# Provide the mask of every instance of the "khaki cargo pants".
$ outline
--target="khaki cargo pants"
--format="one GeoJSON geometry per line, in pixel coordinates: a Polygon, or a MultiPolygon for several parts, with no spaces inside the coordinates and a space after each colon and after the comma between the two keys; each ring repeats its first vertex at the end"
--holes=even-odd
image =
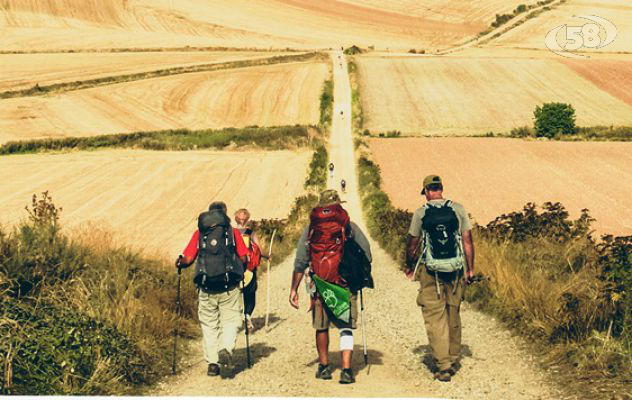
{"type": "Polygon", "coordinates": [[[207,293],[200,290],[198,298],[198,315],[202,330],[203,336],[203,343],[204,357],[207,363],[212,364],[218,364],[218,350],[225,349],[232,353],[235,347],[237,334],[238,330],[242,323],[242,305],[240,299],[240,290],[238,286],[228,291],[216,293],[207,293]]]}
{"type": "Polygon", "coordinates": [[[464,285],[463,274],[459,273],[458,278],[450,280],[439,277],[439,296],[434,273],[430,273],[423,267],[418,274],[420,281],[420,289],[417,299],[417,303],[421,308],[430,346],[436,363],[440,370],[448,369],[451,365],[459,359],[461,344],[461,330],[460,305],[464,295],[464,285]]]}

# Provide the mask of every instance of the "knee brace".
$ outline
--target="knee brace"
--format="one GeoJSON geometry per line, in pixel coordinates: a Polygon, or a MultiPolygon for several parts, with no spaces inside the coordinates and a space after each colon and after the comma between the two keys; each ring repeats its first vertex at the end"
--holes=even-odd
{"type": "Polygon", "coordinates": [[[341,329],[340,332],[340,350],[343,351],[349,350],[353,350],[354,343],[353,338],[353,333],[351,329],[341,329]]]}

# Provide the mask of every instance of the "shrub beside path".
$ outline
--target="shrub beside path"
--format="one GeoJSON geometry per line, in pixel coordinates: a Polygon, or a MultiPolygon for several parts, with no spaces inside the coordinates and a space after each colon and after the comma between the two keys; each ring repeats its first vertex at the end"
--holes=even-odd
{"type": "MultiPolygon", "coordinates": [[[[356,331],[353,364],[357,382],[352,385],[339,385],[337,379],[339,374],[338,335],[333,331],[330,347],[332,351],[331,364],[336,368],[332,382],[314,379],[317,362],[311,318],[307,311],[307,295],[302,286],[299,293],[301,309],[297,311],[290,307],[288,301],[293,255],[275,269],[271,278],[271,321],[268,332],[262,327],[265,308],[266,279],[261,279],[255,321],[258,330],[249,338],[255,365],[246,370],[245,338],[242,331],[239,337],[235,357],[237,367],[234,375],[221,378],[208,378],[200,344],[194,342],[194,356],[179,374],[160,383],[154,394],[176,396],[186,395],[231,396],[403,397],[547,399],[564,397],[546,383],[544,373],[536,367],[532,358],[521,347],[520,342],[491,318],[476,311],[464,304],[462,313],[463,333],[462,368],[449,384],[434,381],[426,364],[431,360],[420,308],[416,305],[417,284],[406,280],[392,259],[372,240],[374,256],[373,266],[376,289],[365,291],[366,332],[369,351],[369,367],[363,364],[361,330],[356,331]]],[[[341,177],[347,181],[347,191],[343,199],[352,219],[365,229],[357,186],[351,124],[351,94],[345,60],[340,51],[332,54],[334,69],[334,115],[329,153],[336,167],[334,179],[329,179],[328,186],[339,189],[341,177]]],[[[191,279],[191,271],[187,271],[184,279],[191,279]]]]}

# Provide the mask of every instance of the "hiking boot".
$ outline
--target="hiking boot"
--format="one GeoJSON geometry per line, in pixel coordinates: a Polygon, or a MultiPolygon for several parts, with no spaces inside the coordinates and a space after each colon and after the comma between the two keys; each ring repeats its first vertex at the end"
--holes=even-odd
{"type": "Polygon", "coordinates": [[[219,376],[220,374],[220,368],[218,364],[213,364],[208,364],[208,368],[207,373],[208,376],[219,376]]]}
{"type": "Polygon", "coordinates": [[[329,380],[332,379],[332,373],[330,368],[329,365],[324,366],[320,364],[319,363],[318,369],[315,375],[317,379],[329,380]]]}
{"type": "Polygon", "coordinates": [[[226,349],[221,349],[218,354],[219,362],[224,368],[232,369],[234,367],[232,358],[232,354],[227,351],[226,349]]]}
{"type": "Polygon", "coordinates": [[[434,379],[438,380],[442,382],[450,382],[451,380],[452,375],[449,370],[438,371],[440,372],[435,373],[434,378],[434,379]]]}
{"type": "Polygon", "coordinates": [[[354,378],[352,369],[350,368],[346,368],[348,369],[342,369],[340,376],[339,383],[344,384],[350,384],[355,382],[355,378],[354,378]]]}

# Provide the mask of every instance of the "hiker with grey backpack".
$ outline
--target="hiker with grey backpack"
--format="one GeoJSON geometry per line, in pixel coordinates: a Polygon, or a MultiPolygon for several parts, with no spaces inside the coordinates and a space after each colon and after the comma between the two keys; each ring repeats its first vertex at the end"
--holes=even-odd
{"type": "Polygon", "coordinates": [[[414,213],[408,233],[406,245],[406,265],[405,274],[410,279],[419,279],[420,285],[417,303],[421,308],[433,358],[436,364],[435,379],[448,383],[460,367],[461,333],[460,304],[463,299],[465,286],[474,280],[474,248],[472,240],[471,224],[463,206],[458,203],[443,198],[443,183],[438,175],[429,175],[424,179],[421,193],[428,201],[414,213]],[[418,256],[416,264],[414,256],[418,256]]]}
{"type": "MultiPolygon", "coordinates": [[[[317,207],[310,212],[310,223],[304,230],[298,242],[289,300],[292,307],[299,309],[298,288],[305,274],[309,270],[308,290],[310,295],[310,309],[312,313],[312,325],[316,332],[316,342],[319,364],[316,373],[316,379],[332,380],[332,370],[329,364],[329,329],[332,324],[340,331],[341,371],[339,383],[348,384],[356,382],[351,365],[354,340],[353,331],[357,326],[358,313],[357,304],[357,295],[364,287],[373,288],[373,281],[371,275],[371,254],[369,242],[364,234],[357,225],[350,221],[349,216],[342,206],[338,193],[333,189],[322,191],[317,207]]],[[[367,362],[366,345],[365,347],[365,362],[367,362]]]]}
{"type": "Polygon", "coordinates": [[[198,218],[198,227],[184,251],[175,263],[179,271],[195,263],[194,282],[198,288],[198,315],[202,330],[204,357],[208,365],[207,376],[220,376],[220,367],[229,370],[233,369],[233,351],[235,347],[237,332],[242,323],[242,307],[240,299],[240,285],[244,278],[244,271],[247,260],[248,250],[239,231],[231,226],[231,222],[227,214],[226,204],[222,202],[213,202],[207,211],[200,214],[198,218]]]}

